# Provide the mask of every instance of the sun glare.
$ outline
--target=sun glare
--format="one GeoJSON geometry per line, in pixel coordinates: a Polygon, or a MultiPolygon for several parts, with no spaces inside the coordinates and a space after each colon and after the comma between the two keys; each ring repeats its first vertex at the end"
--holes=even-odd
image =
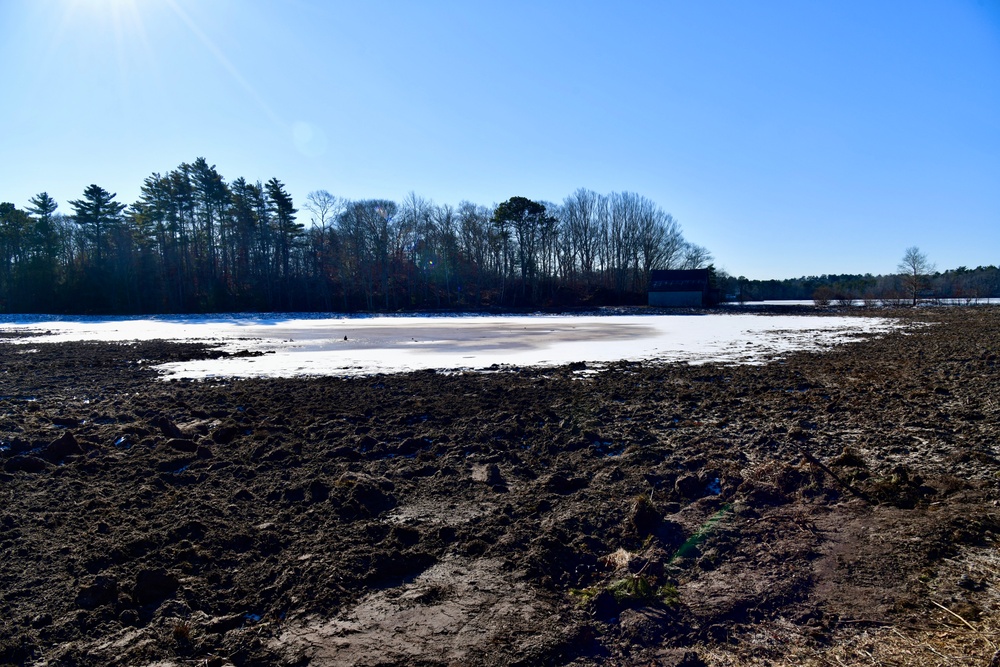
{"type": "Polygon", "coordinates": [[[71,5],[74,10],[84,11],[99,14],[120,14],[124,12],[135,13],[138,11],[138,0],[71,0],[71,5]]]}
{"type": "MultiPolygon", "coordinates": [[[[302,122],[291,124],[279,116],[252,82],[217,41],[219,5],[188,0],[54,0],[45,7],[55,21],[55,26],[48,38],[48,50],[42,59],[64,74],[69,86],[86,86],[84,82],[99,79],[104,93],[102,102],[116,105],[116,111],[127,119],[143,113],[143,106],[166,89],[180,63],[186,64],[196,57],[209,75],[227,77],[243,90],[250,101],[285,140],[305,156],[316,157],[326,152],[327,139],[321,128],[302,122]]],[[[223,10],[234,11],[233,6],[226,4],[223,10]]]]}
{"type": "Polygon", "coordinates": [[[75,3],[81,5],[86,5],[98,9],[113,9],[125,6],[130,6],[134,7],[137,3],[137,0],[74,0],[75,3]]]}
{"type": "Polygon", "coordinates": [[[127,117],[137,112],[131,107],[131,101],[155,72],[157,59],[147,29],[147,24],[156,29],[157,6],[164,3],[156,0],[59,0],[47,6],[56,10],[54,28],[49,39],[48,59],[62,72],[71,87],[100,77],[105,99],[127,117]]]}
{"type": "Polygon", "coordinates": [[[71,24],[83,21],[95,27],[103,25],[113,30],[117,38],[121,38],[125,33],[142,32],[142,20],[139,0],[68,0],[63,18],[71,24]]]}

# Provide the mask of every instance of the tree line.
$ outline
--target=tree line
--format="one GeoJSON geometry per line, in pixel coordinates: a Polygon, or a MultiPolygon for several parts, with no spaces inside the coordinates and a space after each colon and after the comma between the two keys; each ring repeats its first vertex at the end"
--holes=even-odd
{"type": "Polygon", "coordinates": [[[833,274],[777,280],[752,280],[722,274],[717,280],[725,298],[731,301],[790,300],[811,300],[820,305],[847,305],[861,303],[867,305],[912,305],[918,300],[931,301],[945,299],[971,304],[990,298],[1000,298],[1000,268],[993,266],[981,266],[971,269],[964,266],[937,272],[932,266],[906,265],[905,256],[896,273],[884,275],[860,274],[833,274]]]}
{"type": "Polygon", "coordinates": [[[517,196],[492,207],[464,201],[455,206],[435,204],[411,192],[402,203],[386,199],[347,200],[323,190],[310,192],[302,206],[310,221],[306,226],[284,184],[275,177],[264,183],[239,178],[228,182],[202,157],[163,174],[155,173],[144,179],[138,200],[128,206],[98,184],[88,186],[65,214],[45,191],[35,196],[23,210],[10,203],[0,203],[0,312],[151,313],[253,311],[360,311],[556,307],[644,303],[650,269],[707,267],[712,258],[706,249],[685,240],[677,221],[649,199],[630,192],[603,194],[580,188],[558,205],[517,196]]]}

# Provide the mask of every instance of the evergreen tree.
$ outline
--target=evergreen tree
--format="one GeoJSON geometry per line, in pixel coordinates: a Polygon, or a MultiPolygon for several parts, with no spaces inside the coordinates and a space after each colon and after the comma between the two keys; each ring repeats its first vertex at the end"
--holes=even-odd
{"type": "Polygon", "coordinates": [[[284,185],[276,178],[272,178],[266,184],[266,189],[269,209],[273,217],[273,224],[276,243],[277,260],[280,267],[280,276],[286,280],[289,276],[291,253],[295,241],[303,233],[303,225],[295,221],[297,211],[294,207],[292,199],[285,189],[284,185]]]}
{"type": "Polygon", "coordinates": [[[57,202],[46,192],[42,192],[29,200],[30,205],[26,210],[35,217],[34,232],[34,244],[36,253],[54,263],[58,252],[58,231],[55,226],[54,215],[58,207],[57,202]]]}
{"type": "Polygon", "coordinates": [[[555,218],[548,214],[545,205],[523,197],[513,197],[496,207],[492,221],[498,229],[508,233],[513,230],[516,246],[517,258],[522,284],[522,297],[530,284],[534,291],[536,276],[540,261],[539,250],[543,239],[550,227],[554,227],[555,218]]]}
{"type": "Polygon", "coordinates": [[[21,289],[20,271],[27,256],[28,240],[30,238],[31,220],[27,213],[10,202],[0,203],[0,303],[7,308],[22,310],[25,299],[21,289]]]}
{"type": "Polygon", "coordinates": [[[69,202],[74,210],[74,220],[82,231],[88,244],[93,251],[98,265],[102,264],[108,247],[111,228],[120,223],[120,216],[126,206],[114,200],[117,194],[108,192],[96,184],[92,184],[85,189],[83,199],[69,202]]]}

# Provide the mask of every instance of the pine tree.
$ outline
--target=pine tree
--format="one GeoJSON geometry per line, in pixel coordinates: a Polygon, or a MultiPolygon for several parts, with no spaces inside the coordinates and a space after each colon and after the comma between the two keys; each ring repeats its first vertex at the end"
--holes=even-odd
{"type": "Polygon", "coordinates": [[[289,273],[291,251],[295,240],[302,234],[303,225],[295,221],[295,215],[298,210],[294,208],[291,196],[287,192],[283,184],[276,178],[272,178],[265,184],[270,212],[273,214],[274,231],[276,238],[276,247],[282,278],[288,279],[289,273]]]}
{"type": "Polygon", "coordinates": [[[108,192],[96,184],[92,184],[85,189],[83,199],[69,202],[74,210],[74,220],[83,233],[84,237],[93,251],[96,261],[99,266],[103,263],[104,257],[109,244],[109,239],[112,228],[120,222],[120,216],[126,206],[114,200],[117,194],[108,192]]]}

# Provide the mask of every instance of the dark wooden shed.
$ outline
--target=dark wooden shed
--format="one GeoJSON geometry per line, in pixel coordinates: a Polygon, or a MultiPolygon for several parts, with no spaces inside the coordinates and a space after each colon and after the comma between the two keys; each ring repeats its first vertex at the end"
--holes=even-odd
{"type": "Polygon", "coordinates": [[[649,306],[670,307],[701,307],[709,305],[710,299],[710,269],[696,269],[692,270],[651,270],[648,291],[648,302],[649,306]]]}

